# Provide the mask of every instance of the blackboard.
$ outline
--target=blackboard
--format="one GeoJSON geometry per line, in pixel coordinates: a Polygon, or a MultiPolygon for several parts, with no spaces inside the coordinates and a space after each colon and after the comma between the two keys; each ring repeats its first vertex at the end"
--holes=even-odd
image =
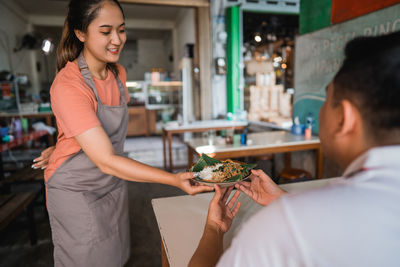
{"type": "Polygon", "coordinates": [[[325,88],[332,79],[342,64],[343,58],[343,50],[347,42],[357,36],[375,36],[400,31],[400,4],[399,4],[338,24],[307,34],[296,37],[295,54],[295,91],[293,111],[293,117],[299,117],[301,123],[304,123],[307,115],[312,112],[315,120],[313,132],[318,134],[318,125],[319,111],[325,99],[325,88]]]}

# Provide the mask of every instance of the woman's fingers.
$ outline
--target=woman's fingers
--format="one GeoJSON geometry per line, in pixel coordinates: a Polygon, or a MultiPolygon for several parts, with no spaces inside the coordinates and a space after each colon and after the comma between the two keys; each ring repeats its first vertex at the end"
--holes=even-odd
{"type": "Polygon", "coordinates": [[[207,191],[213,191],[214,189],[214,188],[209,186],[203,185],[194,185],[196,186],[191,186],[191,193],[189,194],[194,195],[195,195],[195,194],[207,191]]]}

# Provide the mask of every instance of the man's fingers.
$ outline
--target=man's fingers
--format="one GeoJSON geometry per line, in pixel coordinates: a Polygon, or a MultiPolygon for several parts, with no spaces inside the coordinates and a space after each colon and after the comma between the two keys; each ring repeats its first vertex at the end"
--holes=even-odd
{"type": "Polygon", "coordinates": [[[229,188],[224,188],[224,194],[222,200],[222,201],[224,204],[228,201],[227,200],[229,197],[233,189],[233,187],[227,187],[229,188]]]}
{"type": "Polygon", "coordinates": [[[210,207],[212,205],[215,205],[220,201],[222,193],[221,190],[221,188],[217,185],[214,186],[215,191],[214,195],[210,203],[210,207]]]}
{"type": "Polygon", "coordinates": [[[250,187],[251,186],[251,182],[245,181],[241,181],[243,182],[238,183],[238,185],[243,185],[247,187],[250,187]]]}
{"type": "Polygon", "coordinates": [[[251,170],[254,171],[253,173],[258,176],[261,180],[266,181],[271,181],[271,179],[265,172],[260,169],[256,170],[251,170]]]}
{"type": "Polygon", "coordinates": [[[227,204],[228,207],[231,211],[240,194],[240,191],[236,191],[232,197],[227,204]]]}
{"type": "Polygon", "coordinates": [[[240,184],[238,189],[247,195],[251,196],[252,194],[252,192],[249,187],[244,186],[246,185],[240,184]]]}
{"type": "Polygon", "coordinates": [[[239,210],[241,205],[241,202],[237,202],[237,204],[236,205],[232,211],[232,217],[235,217],[239,210]]]}

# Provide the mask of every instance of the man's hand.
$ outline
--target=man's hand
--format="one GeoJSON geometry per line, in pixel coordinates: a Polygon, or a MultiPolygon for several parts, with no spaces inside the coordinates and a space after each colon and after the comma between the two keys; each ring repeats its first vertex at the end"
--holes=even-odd
{"type": "Polygon", "coordinates": [[[190,267],[211,267],[216,265],[223,252],[223,239],[224,233],[228,231],[232,223],[233,219],[237,213],[240,207],[240,202],[236,203],[237,199],[240,194],[240,190],[236,192],[228,202],[228,199],[233,187],[221,189],[218,185],[215,185],[215,193],[213,198],[210,203],[206,224],[202,237],[198,246],[188,265],[190,267]]]}
{"type": "Polygon", "coordinates": [[[192,172],[183,172],[175,174],[177,177],[177,182],[176,186],[184,191],[190,195],[195,195],[198,193],[208,191],[212,191],[213,187],[202,185],[195,183],[191,180],[194,176],[192,172]]]}
{"type": "Polygon", "coordinates": [[[217,185],[215,185],[215,193],[213,198],[210,204],[207,219],[206,225],[210,227],[214,227],[218,230],[224,233],[228,231],[232,223],[233,218],[235,217],[240,207],[240,202],[235,203],[237,199],[240,194],[240,191],[236,191],[235,193],[229,201],[227,201],[229,196],[233,189],[233,187],[225,188],[221,188],[217,185]]]}
{"type": "Polygon", "coordinates": [[[33,163],[31,167],[34,169],[38,169],[39,168],[44,169],[47,167],[49,160],[49,159],[53,152],[55,148],[55,146],[51,146],[41,152],[41,155],[33,160],[34,164],[33,163]]]}
{"type": "Polygon", "coordinates": [[[261,170],[252,170],[251,182],[244,181],[239,183],[235,185],[235,187],[246,194],[256,202],[261,205],[265,206],[267,205],[284,194],[287,193],[281,189],[274,183],[270,177],[261,170]]]}

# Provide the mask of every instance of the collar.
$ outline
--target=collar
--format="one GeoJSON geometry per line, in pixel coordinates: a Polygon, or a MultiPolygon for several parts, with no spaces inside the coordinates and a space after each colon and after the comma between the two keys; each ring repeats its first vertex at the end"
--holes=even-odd
{"type": "Polygon", "coordinates": [[[389,146],[375,147],[370,149],[366,152],[361,155],[351,162],[349,166],[346,169],[343,175],[345,177],[349,177],[359,172],[368,170],[373,169],[389,167],[390,168],[400,168],[399,160],[400,156],[400,145],[392,145],[394,146],[389,146]]]}

